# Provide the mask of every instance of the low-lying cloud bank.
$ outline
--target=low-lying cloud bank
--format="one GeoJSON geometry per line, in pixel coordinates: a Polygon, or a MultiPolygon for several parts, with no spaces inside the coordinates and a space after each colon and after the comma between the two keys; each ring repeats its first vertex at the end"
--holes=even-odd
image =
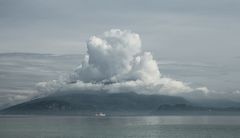
{"type": "Polygon", "coordinates": [[[153,94],[176,95],[185,95],[189,93],[195,93],[203,95],[207,94],[209,91],[207,87],[202,87],[194,88],[185,83],[171,78],[165,77],[160,73],[158,65],[156,61],[150,52],[146,52],[142,51],[141,46],[141,40],[139,35],[128,30],[113,29],[105,32],[99,36],[92,36],[87,42],[87,52],[84,60],[82,64],[77,67],[74,72],[69,75],[64,77],[60,77],[60,79],[46,82],[41,82],[37,84],[38,90],[45,94],[53,93],[60,90],[68,91],[69,90],[103,90],[109,92],[115,93],[120,92],[135,92],[141,94],[153,94]]]}

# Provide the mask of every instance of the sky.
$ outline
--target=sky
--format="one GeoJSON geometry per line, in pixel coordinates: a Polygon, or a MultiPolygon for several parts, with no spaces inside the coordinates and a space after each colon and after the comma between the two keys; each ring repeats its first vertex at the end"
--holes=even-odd
{"type": "MultiPolygon", "coordinates": [[[[25,53],[44,53],[62,55],[69,54],[84,54],[86,50],[87,40],[94,35],[100,35],[104,32],[113,29],[130,30],[140,35],[142,46],[142,50],[151,52],[154,58],[158,63],[161,72],[168,77],[180,80],[198,86],[205,86],[211,90],[222,92],[239,92],[240,72],[240,57],[239,53],[240,49],[239,43],[240,29],[240,1],[236,0],[170,0],[166,1],[158,0],[123,0],[119,1],[109,0],[50,0],[46,1],[40,0],[0,0],[0,53],[24,52],[25,53]]],[[[35,82],[53,79],[60,75],[55,69],[68,72],[74,69],[80,62],[76,61],[77,57],[72,57],[72,62],[66,61],[66,57],[58,59],[63,59],[54,65],[49,63],[57,60],[47,60],[44,57],[40,63],[44,63],[49,68],[46,68],[49,72],[36,79],[35,82]]],[[[1,66],[0,82],[4,82],[7,75],[6,71],[14,71],[10,75],[9,82],[2,83],[1,88],[2,91],[8,89],[15,90],[19,87],[15,85],[21,85],[13,75],[15,73],[19,74],[19,70],[15,68],[18,59],[1,58],[2,61],[1,66]],[[13,80],[13,84],[9,83],[13,80]]],[[[34,66],[36,70],[40,68],[37,61],[33,60],[23,64],[25,68],[34,66]]],[[[24,83],[25,88],[34,85],[26,85],[33,81],[28,79],[24,83]]],[[[24,59],[20,62],[25,62],[24,59]]],[[[26,90],[21,87],[23,91],[26,90]]]]}
{"type": "Polygon", "coordinates": [[[239,14],[240,4],[239,0],[171,0],[167,1],[157,0],[124,0],[120,1],[108,0],[51,0],[47,1],[39,0],[0,0],[0,52],[26,52],[49,53],[65,54],[81,52],[84,46],[85,41],[93,34],[99,34],[105,31],[113,28],[124,29],[128,29],[140,34],[143,42],[143,48],[154,53],[157,57],[188,58],[193,58],[197,60],[209,60],[209,57],[214,58],[213,60],[225,60],[222,58],[231,58],[238,57],[239,46],[238,37],[240,33],[240,28],[239,26],[240,18],[239,14]]]}

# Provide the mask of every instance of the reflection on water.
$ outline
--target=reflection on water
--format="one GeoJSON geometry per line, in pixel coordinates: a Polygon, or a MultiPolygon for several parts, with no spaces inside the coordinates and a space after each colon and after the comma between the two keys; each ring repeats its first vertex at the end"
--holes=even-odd
{"type": "Polygon", "coordinates": [[[240,138],[240,117],[236,116],[155,116],[133,117],[89,117],[67,116],[0,116],[0,137],[3,138],[176,138],[223,138],[240,138]]]}

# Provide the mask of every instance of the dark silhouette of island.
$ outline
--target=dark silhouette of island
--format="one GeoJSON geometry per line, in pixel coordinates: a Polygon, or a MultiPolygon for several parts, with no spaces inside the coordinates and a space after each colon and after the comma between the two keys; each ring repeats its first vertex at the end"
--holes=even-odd
{"type": "Polygon", "coordinates": [[[160,95],[149,95],[137,94],[132,92],[120,93],[112,93],[92,91],[86,92],[59,92],[55,94],[50,95],[46,97],[35,99],[16,105],[10,107],[2,110],[0,114],[58,114],[89,115],[93,115],[98,112],[103,112],[109,115],[150,115],[173,114],[215,114],[229,112],[234,113],[238,113],[240,110],[240,108],[234,107],[226,107],[222,108],[216,107],[205,107],[196,105],[192,103],[181,97],[160,95]]]}

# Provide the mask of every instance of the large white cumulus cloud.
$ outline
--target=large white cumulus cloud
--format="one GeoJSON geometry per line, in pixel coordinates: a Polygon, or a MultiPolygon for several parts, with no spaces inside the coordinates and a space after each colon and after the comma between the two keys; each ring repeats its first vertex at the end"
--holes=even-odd
{"type": "Polygon", "coordinates": [[[110,80],[119,79],[116,77],[122,77],[132,70],[134,59],[137,54],[141,52],[141,41],[139,35],[128,31],[112,30],[104,33],[102,37],[98,37],[94,36],[89,39],[87,43],[87,53],[85,61],[76,71],[76,79],[81,80],[85,82],[91,82],[95,81],[97,82],[106,80],[106,81],[110,80]]]}
{"type": "Polygon", "coordinates": [[[60,89],[71,90],[103,90],[109,92],[134,92],[144,94],[158,94],[177,95],[181,95],[181,93],[188,93],[194,91],[199,91],[208,92],[207,88],[192,88],[183,82],[162,76],[159,70],[158,64],[150,52],[146,52],[142,51],[141,46],[141,40],[139,35],[128,30],[113,29],[106,32],[99,36],[92,36],[87,42],[87,52],[83,63],[76,68],[75,71],[65,78],[48,82],[43,82],[38,84],[38,88],[42,91],[51,93],[60,89]]]}

